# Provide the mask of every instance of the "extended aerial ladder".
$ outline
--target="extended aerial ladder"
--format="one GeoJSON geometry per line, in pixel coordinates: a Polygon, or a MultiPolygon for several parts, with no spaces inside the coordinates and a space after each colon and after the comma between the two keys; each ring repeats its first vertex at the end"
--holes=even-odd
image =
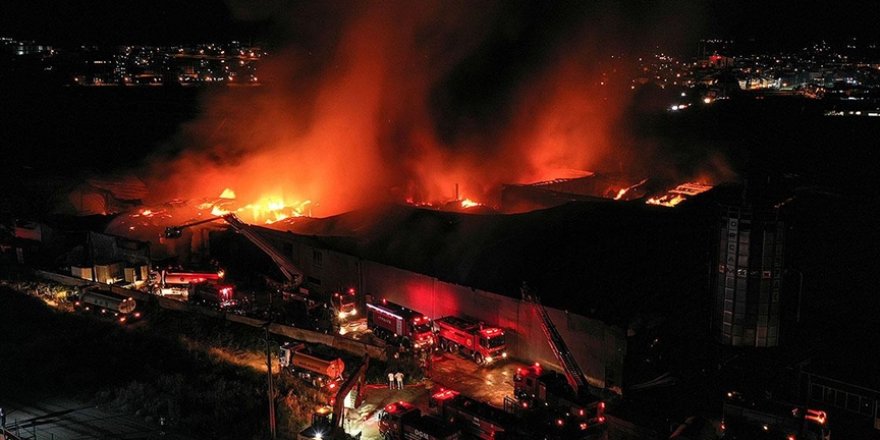
{"type": "Polygon", "coordinates": [[[224,220],[227,223],[238,233],[242,235],[255,245],[273,260],[288,281],[288,285],[285,287],[295,292],[304,281],[304,273],[291,262],[284,254],[280,252],[274,247],[262,236],[254,230],[251,226],[240,219],[233,213],[206,219],[179,226],[166,227],[165,232],[165,237],[173,239],[178,238],[182,235],[182,231],[187,228],[220,220],[224,220]]]}
{"type": "Polygon", "coordinates": [[[354,406],[359,407],[362,402],[365,377],[369,364],[369,356],[365,355],[360,365],[353,374],[344,381],[331,401],[331,406],[323,406],[317,409],[313,415],[311,424],[297,435],[297,440],[343,440],[360,439],[361,434],[349,435],[343,427],[344,417],[344,402],[347,395],[354,390],[355,394],[354,406]]]}
{"type": "Polygon", "coordinates": [[[522,290],[523,300],[531,304],[533,308],[540,318],[542,329],[555,356],[562,367],[567,381],[577,395],[582,395],[589,391],[586,377],[574,358],[572,353],[568,348],[564,340],[557,330],[544,306],[540,303],[540,298],[529,293],[527,287],[524,286],[522,290]]]}

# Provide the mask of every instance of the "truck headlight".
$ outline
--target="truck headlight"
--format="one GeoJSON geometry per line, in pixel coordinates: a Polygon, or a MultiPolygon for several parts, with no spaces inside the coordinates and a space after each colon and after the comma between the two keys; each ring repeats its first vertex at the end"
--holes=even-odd
{"type": "Polygon", "coordinates": [[[487,356],[485,359],[485,360],[487,363],[491,363],[493,361],[493,357],[491,356],[487,356]]]}

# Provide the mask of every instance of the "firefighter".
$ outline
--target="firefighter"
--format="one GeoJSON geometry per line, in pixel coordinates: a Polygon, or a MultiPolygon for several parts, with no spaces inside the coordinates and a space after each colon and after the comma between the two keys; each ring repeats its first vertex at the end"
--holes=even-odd
{"type": "Polygon", "coordinates": [[[402,372],[398,371],[394,376],[396,380],[397,384],[397,389],[403,389],[403,383],[404,375],[402,372]]]}
{"type": "Polygon", "coordinates": [[[395,387],[395,375],[393,372],[389,372],[388,375],[389,385],[389,389],[394,389],[395,387]]]}

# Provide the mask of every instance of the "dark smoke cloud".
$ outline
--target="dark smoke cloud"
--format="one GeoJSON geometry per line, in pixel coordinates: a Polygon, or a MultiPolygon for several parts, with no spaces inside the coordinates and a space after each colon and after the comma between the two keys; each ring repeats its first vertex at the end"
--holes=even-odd
{"type": "Polygon", "coordinates": [[[442,200],[452,198],[455,184],[460,184],[465,196],[488,198],[499,183],[552,179],[561,168],[593,169],[638,155],[621,150],[626,138],[616,125],[630,98],[631,55],[648,48],[650,42],[677,40],[687,28],[669,19],[688,20],[696,14],[672,3],[562,2],[279,2],[267,1],[230,1],[230,9],[243,20],[274,20],[275,54],[265,62],[259,75],[266,85],[258,90],[226,90],[206,97],[204,115],[183,128],[175,143],[184,147],[179,157],[158,161],[151,170],[152,184],[164,196],[210,196],[232,186],[244,198],[256,199],[268,193],[288,199],[309,199],[323,206],[316,214],[327,215],[365,203],[390,199],[442,200]]]}

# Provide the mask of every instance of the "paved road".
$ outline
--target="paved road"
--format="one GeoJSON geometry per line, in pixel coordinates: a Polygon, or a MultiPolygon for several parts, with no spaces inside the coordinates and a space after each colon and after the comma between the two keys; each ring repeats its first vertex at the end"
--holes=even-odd
{"type": "Polygon", "coordinates": [[[53,398],[41,399],[37,402],[24,401],[0,395],[0,406],[6,410],[6,428],[14,433],[18,432],[22,439],[45,440],[74,440],[97,439],[137,440],[144,439],[193,440],[179,435],[163,433],[159,426],[148,423],[134,416],[110,413],[88,404],[65,398],[53,398]]]}
{"type": "Polygon", "coordinates": [[[366,392],[364,404],[356,410],[349,410],[346,414],[346,427],[351,432],[362,432],[364,440],[373,440],[381,438],[378,432],[378,416],[381,409],[389,403],[403,400],[418,406],[423,412],[428,413],[428,398],[431,391],[443,387],[454,389],[466,395],[502,408],[504,396],[513,396],[513,375],[516,369],[526,365],[512,360],[505,360],[486,367],[479,366],[471,361],[456,355],[447,353],[438,353],[433,356],[432,380],[425,384],[412,384],[401,390],[391,390],[383,384],[370,386],[366,392]]]}

